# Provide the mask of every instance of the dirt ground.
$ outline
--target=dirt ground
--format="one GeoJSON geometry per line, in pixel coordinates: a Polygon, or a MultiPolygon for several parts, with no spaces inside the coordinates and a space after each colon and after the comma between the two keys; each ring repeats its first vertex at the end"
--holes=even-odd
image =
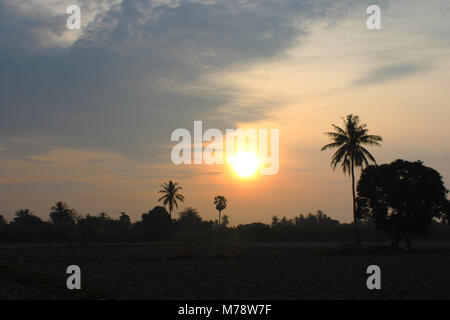
{"type": "Polygon", "coordinates": [[[198,244],[143,244],[136,246],[116,245],[63,248],[51,248],[4,246],[0,248],[0,299],[69,299],[73,298],[92,299],[450,299],[450,250],[448,246],[420,247],[413,252],[392,252],[382,249],[368,249],[361,251],[345,245],[267,244],[202,245],[198,244]],[[82,289],[78,291],[66,289],[66,268],[73,264],[81,267],[82,289]],[[366,284],[367,277],[366,268],[374,264],[381,267],[381,290],[368,290],[366,284]]]}

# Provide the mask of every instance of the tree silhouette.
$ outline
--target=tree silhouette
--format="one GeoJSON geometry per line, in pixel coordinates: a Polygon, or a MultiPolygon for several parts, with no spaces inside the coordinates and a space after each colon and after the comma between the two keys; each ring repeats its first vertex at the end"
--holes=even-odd
{"type": "Polygon", "coordinates": [[[362,168],[369,165],[369,161],[376,163],[375,159],[368,150],[364,148],[364,145],[375,146],[379,146],[382,139],[380,136],[368,134],[368,129],[366,124],[360,124],[360,118],[356,115],[350,114],[343,118],[344,125],[344,129],[332,124],[335,131],[333,132],[327,132],[324,134],[328,135],[333,142],[322,147],[321,151],[336,148],[338,149],[332,157],[331,164],[333,171],[340,162],[343,172],[351,175],[352,181],[353,211],[355,230],[356,241],[358,245],[361,245],[358,229],[356,212],[355,191],[355,176],[354,171],[355,167],[360,167],[362,168]]]}
{"type": "Polygon", "coordinates": [[[214,198],[214,204],[217,211],[218,209],[219,214],[218,223],[220,226],[221,222],[221,211],[225,209],[227,205],[227,199],[223,196],[219,195],[214,198]]]}
{"type": "Polygon", "coordinates": [[[223,215],[222,220],[222,225],[225,227],[229,225],[229,219],[228,215],[223,215]]]}
{"type": "Polygon", "coordinates": [[[412,246],[406,233],[420,234],[424,235],[428,234],[433,218],[447,220],[450,215],[447,196],[448,191],[444,186],[441,175],[435,170],[425,166],[420,161],[412,162],[400,160],[378,166],[370,166],[363,170],[358,185],[358,196],[357,200],[358,208],[358,214],[363,218],[372,218],[375,222],[376,229],[394,234],[392,246],[397,249],[402,238],[407,242],[408,249],[412,246]]]}
{"type": "Polygon", "coordinates": [[[99,221],[102,223],[104,223],[112,220],[109,215],[105,212],[100,212],[98,216],[99,221]]]}
{"type": "Polygon", "coordinates": [[[181,202],[183,202],[185,198],[178,192],[183,189],[182,188],[179,184],[175,182],[169,181],[169,183],[165,183],[160,186],[164,189],[162,189],[158,191],[158,193],[162,193],[164,195],[158,199],[158,202],[164,201],[163,202],[164,207],[168,206],[169,208],[169,215],[171,219],[172,217],[172,213],[174,206],[178,209],[178,204],[177,200],[181,202]]]}
{"type": "Polygon", "coordinates": [[[201,225],[202,221],[203,221],[200,215],[196,209],[189,207],[179,213],[180,217],[179,218],[179,222],[183,225],[192,226],[196,226],[201,225]]]}
{"type": "Polygon", "coordinates": [[[142,214],[142,224],[145,229],[147,239],[152,240],[168,240],[170,235],[171,219],[165,207],[160,206],[156,206],[151,210],[146,213],[142,214]]]}
{"type": "Polygon", "coordinates": [[[38,217],[34,215],[30,209],[20,209],[15,212],[15,216],[12,222],[12,223],[16,224],[31,225],[37,225],[43,223],[43,221],[38,217]]]}
{"type": "Polygon", "coordinates": [[[131,220],[129,215],[124,211],[119,213],[121,214],[120,215],[119,220],[122,224],[126,225],[130,225],[131,224],[131,220]]]}
{"type": "Polygon", "coordinates": [[[78,212],[77,214],[76,210],[70,208],[65,202],[60,201],[55,204],[56,205],[51,207],[51,211],[49,215],[50,219],[51,222],[56,225],[74,225],[79,218],[78,212]]]}

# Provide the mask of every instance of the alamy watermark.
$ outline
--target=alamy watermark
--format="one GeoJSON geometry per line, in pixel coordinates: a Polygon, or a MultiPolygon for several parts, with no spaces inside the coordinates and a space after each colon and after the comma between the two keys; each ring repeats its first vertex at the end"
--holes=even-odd
{"type": "MultiPolygon", "coordinates": [[[[366,10],[366,14],[368,15],[366,22],[366,25],[369,30],[381,30],[381,11],[380,6],[376,5],[369,5],[366,10]]],[[[66,7],[66,14],[70,14],[66,21],[66,27],[70,30],[81,30],[81,10],[79,6],[74,4],[66,7]]]]}
{"type": "Polygon", "coordinates": [[[71,290],[75,289],[80,290],[81,288],[81,270],[79,266],[77,265],[71,265],[67,267],[66,272],[66,273],[71,275],[67,278],[66,285],[69,290],[71,290]]]}
{"type": "Polygon", "coordinates": [[[79,6],[77,5],[69,5],[66,10],[66,14],[70,14],[66,21],[66,25],[69,30],[80,30],[81,28],[81,10],[79,6]]]}
{"type": "Polygon", "coordinates": [[[370,275],[367,279],[366,284],[367,288],[370,290],[381,290],[381,270],[379,266],[377,265],[371,265],[367,267],[366,272],[366,273],[370,275]]]}
{"type": "Polygon", "coordinates": [[[380,30],[381,28],[381,10],[379,6],[377,5],[371,5],[367,7],[366,11],[367,15],[369,15],[366,21],[366,25],[369,30],[380,30]]]}
{"type": "Polygon", "coordinates": [[[239,156],[244,153],[254,157],[258,160],[259,171],[261,175],[275,175],[279,169],[279,129],[270,129],[270,142],[269,139],[269,129],[226,129],[225,136],[220,129],[210,128],[203,132],[203,121],[194,121],[194,130],[193,139],[190,131],[183,128],[175,129],[171,135],[171,141],[179,143],[172,148],[171,155],[171,160],[175,165],[186,164],[232,164],[234,160],[244,158],[239,156]]]}

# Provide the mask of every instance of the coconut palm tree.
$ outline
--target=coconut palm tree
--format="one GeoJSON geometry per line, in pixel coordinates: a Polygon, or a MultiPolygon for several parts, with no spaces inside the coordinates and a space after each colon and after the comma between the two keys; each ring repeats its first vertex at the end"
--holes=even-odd
{"type": "Polygon", "coordinates": [[[220,225],[221,221],[221,211],[225,209],[227,204],[227,199],[223,196],[219,195],[214,198],[214,205],[216,206],[216,210],[218,210],[219,214],[218,224],[220,225]]]}
{"type": "Polygon", "coordinates": [[[360,123],[360,118],[356,115],[350,114],[343,118],[344,125],[344,129],[341,128],[333,124],[334,132],[326,132],[325,134],[331,138],[332,142],[322,147],[321,151],[337,148],[337,150],[332,157],[331,164],[333,171],[339,163],[340,164],[344,173],[351,175],[352,181],[353,209],[353,214],[355,227],[356,241],[358,245],[361,245],[358,229],[356,213],[355,190],[355,176],[354,171],[356,166],[362,168],[369,165],[369,161],[376,164],[376,160],[364,146],[380,146],[380,142],[384,140],[380,136],[374,135],[369,135],[367,125],[360,123]]]}
{"type": "Polygon", "coordinates": [[[177,200],[181,202],[183,202],[185,198],[178,192],[183,189],[182,188],[179,184],[175,182],[169,181],[169,183],[165,183],[160,186],[164,189],[162,189],[158,191],[158,193],[162,193],[164,195],[158,199],[158,202],[163,202],[164,207],[168,206],[169,210],[169,211],[170,218],[174,207],[178,208],[178,204],[177,200]]]}

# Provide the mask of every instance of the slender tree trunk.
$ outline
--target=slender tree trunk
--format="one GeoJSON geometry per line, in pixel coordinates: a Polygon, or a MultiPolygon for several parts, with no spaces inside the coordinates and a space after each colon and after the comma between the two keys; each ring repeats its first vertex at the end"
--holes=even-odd
{"type": "Polygon", "coordinates": [[[356,204],[355,185],[354,165],[352,158],[351,163],[351,170],[352,182],[352,186],[353,206],[353,213],[355,229],[355,236],[356,244],[361,247],[361,243],[359,235],[357,220],[356,211],[356,204]]]}
{"type": "Polygon", "coordinates": [[[221,210],[219,210],[219,218],[218,223],[220,226],[221,222],[221,210]]]}

